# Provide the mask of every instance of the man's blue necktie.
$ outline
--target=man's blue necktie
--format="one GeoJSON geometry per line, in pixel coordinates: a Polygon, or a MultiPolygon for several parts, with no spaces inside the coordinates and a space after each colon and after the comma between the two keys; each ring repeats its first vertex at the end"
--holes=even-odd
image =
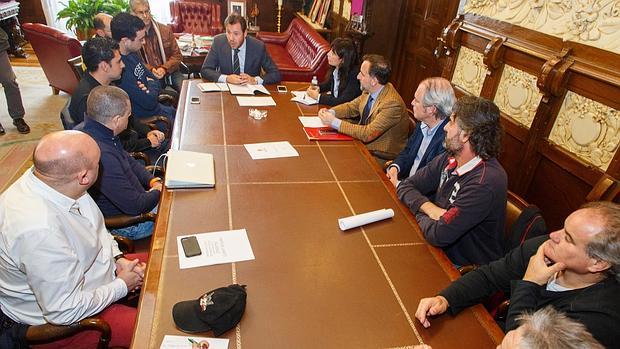
{"type": "Polygon", "coordinates": [[[373,96],[369,96],[367,103],[364,109],[360,123],[361,125],[365,125],[367,124],[369,120],[369,116],[372,105],[373,98],[371,97],[373,96]]]}

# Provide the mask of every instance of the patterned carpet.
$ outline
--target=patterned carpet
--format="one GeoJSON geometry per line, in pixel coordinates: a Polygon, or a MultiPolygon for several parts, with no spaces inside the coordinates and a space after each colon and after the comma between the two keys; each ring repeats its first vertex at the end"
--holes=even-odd
{"type": "MultiPolygon", "coordinates": [[[[31,133],[24,135],[18,133],[12,124],[12,120],[8,115],[5,97],[0,97],[0,121],[6,129],[6,134],[0,137],[0,192],[16,179],[24,170],[30,166],[30,158],[34,147],[39,139],[44,135],[50,132],[63,129],[58,115],[69,97],[66,93],[54,96],[41,67],[13,67],[19,84],[26,113],[25,119],[31,128],[31,133]]],[[[0,86],[0,95],[4,95],[4,90],[0,86]]]]}

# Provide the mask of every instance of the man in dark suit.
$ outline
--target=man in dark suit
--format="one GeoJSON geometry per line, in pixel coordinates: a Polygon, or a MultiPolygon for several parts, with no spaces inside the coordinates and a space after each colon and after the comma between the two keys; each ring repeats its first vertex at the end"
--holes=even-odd
{"type": "Polygon", "coordinates": [[[391,164],[387,167],[386,172],[388,178],[396,188],[401,180],[410,177],[419,169],[423,167],[438,155],[445,152],[443,141],[445,137],[444,127],[452,112],[452,108],[456,100],[453,89],[449,81],[439,76],[426,79],[420,83],[411,102],[415,118],[418,122],[415,131],[410,137],[405,148],[391,164]]]}
{"type": "Polygon", "coordinates": [[[248,84],[272,84],[280,82],[281,78],[279,70],[267,52],[264,43],[252,37],[247,37],[247,22],[241,15],[231,14],[225,20],[226,33],[217,35],[214,39],[212,46],[201,68],[202,77],[212,81],[243,85],[248,84]],[[265,71],[265,75],[261,77],[261,68],[265,71]]]}

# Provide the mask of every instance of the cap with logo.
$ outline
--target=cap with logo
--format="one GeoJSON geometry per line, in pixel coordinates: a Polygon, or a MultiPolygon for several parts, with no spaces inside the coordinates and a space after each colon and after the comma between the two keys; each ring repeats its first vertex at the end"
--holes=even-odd
{"type": "Polygon", "coordinates": [[[212,330],[217,337],[235,327],[240,320],[244,312],[246,304],[246,295],[245,285],[232,284],[226,287],[217,288],[206,293],[201,296],[196,300],[185,301],[175,304],[172,311],[175,324],[181,330],[188,333],[206,332],[212,330]]]}

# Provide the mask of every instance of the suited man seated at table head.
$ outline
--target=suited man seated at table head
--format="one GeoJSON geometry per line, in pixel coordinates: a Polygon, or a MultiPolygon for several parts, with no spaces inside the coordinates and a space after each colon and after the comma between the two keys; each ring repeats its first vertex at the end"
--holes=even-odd
{"type": "MultiPolygon", "coordinates": [[[[100,150],[95,141],[85,133],[77,131],[60,131],[45,135],[36,146],[33,156],[34,166],[28,170],[0,196],[0,256],[0,303],[3,335],[18,323],[30,325],[47,324],[68,325],[97,314],[108,321],[112,328],[112,346],[128,346],[131,341],[136,310],[114,303],[142,285],[145,266],[136,259],[132,261],[124,258],[116,243],[105,227],[102,214],[87,191],[98,179],[100,150]]],[[[50,344],[49,347],[61,348],[76,347],[95,347],[99,337],[87,331],[50,344]]]]}
{"type": "MultiPolygon", "coordinates": [[[[87,71],[83,75],[76,89],[71,97],[69,112],[73,121],[78,124],[75,129],[81,130],[83,121],[87,110],[87,99],[92,89],[98,86],[107,86],[120,79],[124,66],[120,53],[118,43],[111,38],[103,37],[96,37],[87,41],[82,48],[82,58],[87,71]]],[[[130,117],[128,129],[122,132],[119,136],[126,151],[133,152],[145,152],[152,158],[157,158],[164,149],[165,134],[158,130],[152,130],[146,125],[133,117],[130,117]]]]}
{"type": "Polygon", "coordinates": [[[117,85],[127,93],[131,101],[132,109],[132,115],[138,119],[155,116],[165,116],[173,123],[177,109],[164,105],[159,102],[159,95],[162,89],[159,79],[147,68],[139,54],[144,42],[146,33],[146,28],[144,22],[139,18],[128,13],[121,12],[112,19],[111,26],[112,36],[114,40],[118,41],[121,58],[126,66],[117,85]]]}
{"type": "MultiPolygon", "coordinates": [[[[588,331],[583,324],[571,319],[556,310],[550,305],[531,314],[528,313],[520,315],[519,320],[520,327],[507,333],[503,340],[496,349],[605,349],[588,331]]],[[[417,345],[413,349],[433,349],[428,345],[417,345]]]]}
{"type": "Polygon", "coordinates": [[[407,140],[409,127],[409,122],[405,104],[398,92],[388,80],[391,73],[391,67],[389,63],[383,56],[371,54],[363,57],[358,79],[363,93],[352,101],[338,105],[331,109],[321,108],[318,114],[324,124],[363,142],[379,163],[383,164],[386,160],[393,160],[403,149],[407,140]]]}
{"type": "MultiPolygon", "coordinates": [[[[105,217],[124,215],[134,216],[150,212],[155,212],[162,189],[161,179],[148,172],[143,165],[129,155],[123,148],[117,136],[126,129],[131,111],[131,106],[127,93],[117,87],[111,86],[98,86],[91,91],[87,103],[87,117],[84,123],[83,131],[90,135],[97,143],[101,150],[99,179],[89,190],[105,217]]],[[[153,222],[149,221],[124,228],[114,229],[113,233],[127,237],[133,240],[144,238],[150,236],[153,230],[153,222]]]]}
{"type": "Polygon", "coordinates": [[[446,134],[444,144],[447,152],[433,159],[411,177],[405,179],[398,185],[397,192],[399,198],[413,213],[427,242],[434,246],[442,248],[453,263],[458,266],[470,264],[485,264],[502,256],[503,252],[503,238],[507,192],[507,175],[497,158],[501,148],[501,138],[503,131],[501,127],[499,109],[492,101],[472,96],[465,96],[458,100],[450,117],[444,128],[446,134]]]}
{"type": "Polygon", "coordinates": [[[240,85],[251,84],[275,84],[281,81],[280,72],[267,51],[263,42],[247,35],[247,23],[244,17],[234,13],[226,18],[224,22],[226,32],[215,36],[210,50],[201,68],[201,76],[207,80],[240,85]],[[261,69],[266,73],[261,77],[261,69]]]}
{"type": "Polygon", "coordinates": [[[111,15],[104,13],[98,13],[93,20],[93,24],[95,31],[95,36],[112,38],[112,35],[110,25],[113,17],[111,15]]]}
{"type": "Polygon", "coordinates": [[[431,317],[447,312],[454,315],[469,306],[477,303],[500,291],[510,295],[510,305],[506,319],[505,330],[510,331],[518,326],[518,317],[526,312],[532,312],[549,305],[564,313],[570,318],[581,322],[601,344],[609,348],[616,347],[620,340],[620,248],[620,204],[608,202],[593,202],[585,205],[568,216],[564,223],[564,227],[550,234],[530,239],[501,258],[462,276],[434,297],[421,299],[415,315],[424,327],[431,326],[431,317]]]}
{"type": "Polygon", "coordinates": [[[414,175],[417,169],[424,167],[427,163],[445,151],[443,144],[445,133],[444,128],[449,119],[456,99],[451,83],[443,77],[432,77],[424,80],[419,84],[411,103],[415,119],[418,121],[414,132],[409,138],[406,147],[386,169],[387,177],[396,188],[400,180],[414,175]]]}

